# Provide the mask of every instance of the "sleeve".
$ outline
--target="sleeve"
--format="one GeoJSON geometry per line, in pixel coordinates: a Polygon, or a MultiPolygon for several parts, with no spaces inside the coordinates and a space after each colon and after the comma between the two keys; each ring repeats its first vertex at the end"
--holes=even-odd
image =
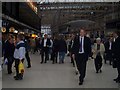
{"type": "Polygon", "coordinates": [[[92,47],[90,38],[88,38],[88,54],[91,55],[92,51],[92,47]]]}
{"type": "Polygon", "coordinates": [[[19,59],[21,60],[25,58],[25,48],[24,47],[20,47],[19,50],[19,59]]]}
{"type": "Polygon", "coordinates": [[[76,45],[77,47],[76,43],[77,41],[77,37],[74,38],[73,46],[71,50],[71,51],[74,55],[76,51],[76,45]]]}

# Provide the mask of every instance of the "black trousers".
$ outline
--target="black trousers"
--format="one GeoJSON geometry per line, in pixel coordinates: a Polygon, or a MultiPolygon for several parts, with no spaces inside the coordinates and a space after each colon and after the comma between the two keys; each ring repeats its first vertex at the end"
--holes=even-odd
{"type": "Polygon", "coordinates": [[[113,59],[113,55],[111,50],[110,50],[108,51],[107,51],[105,60],[105,64],[107,60],[109,60],[109,64],[112,64],[113,59]]]}
{"type": "Polygon", "coordinates": [[[28,65],[28,67],[31,67],[31,63],[29,53],[27,50],[25,56],[26,57],[28,65]]]}
{"type": "Polygon", "coordinates": [[[43,49],[42,47],[41,54],[41,59],[42,59],[41,63],[45,62],[43,61],[47,62],[48,57],[49,53],[48,55],[49,51],[49,48],[45,47],[43,49]],[[44,59],[45,56],[45,61],[44,59]]]}
{"type": "MultiPolygon", "coordinates": [[[[20,75],[19,74],[19,66],[20,60],[19,59],[15,59],[15,64],[16,72],[16,76],[20,75]]],[[[22,61],[23,64],[24,60],[24,58],[22,61]]]]}
{"type": "Polygon", "coordinates": [[[7,57],[8,61],[7,68],[8,74],[12,73],[12,65],[14,61],[14,58],[12,57],[7,57]]]}
{"type": "Polygon", "coordinates": [[[86,75],[86,68],[88,57],[86,54],[76,54],[75,57],[76,62],[78,70],[80,74],[79,78],[80,82],[83,82],[86,75]]]}
{"type": "Polygon", "coordinates": [[[57,63],[58,53],[59,52],[53,51],[52,56],[53,63],[57,63]]]}
{"type": "Polygon", "coordinates": [[[95,60],[94,64],[95,62],[95,68],[97,72],[101,69],[102,65],[102,57],[98,55],[99,56],[96,56],[95,60]]]}
{"type": "Polygon", "coordinates": [[[117,77],[120,82],[120,58],[117,58],[117,65],[118,77],[117,77]]]}

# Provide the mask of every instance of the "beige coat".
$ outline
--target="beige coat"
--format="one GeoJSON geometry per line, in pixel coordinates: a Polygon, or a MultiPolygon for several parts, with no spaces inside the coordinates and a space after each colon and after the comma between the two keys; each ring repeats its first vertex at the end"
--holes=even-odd
{"type": "Polygon", "coordinates": [[[92,50],[93,52],[93,56],[95,59],[97,54],[99,51],[103,59],[104,51],[105,53],[105,48],[103,43],[100,44],[100,51],[97,50],[97,43],[95,43],[92,50]]]}

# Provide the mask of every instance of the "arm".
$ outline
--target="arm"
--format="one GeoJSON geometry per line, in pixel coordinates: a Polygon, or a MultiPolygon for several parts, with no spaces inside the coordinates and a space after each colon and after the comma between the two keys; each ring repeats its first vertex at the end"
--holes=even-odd
{"type": "Polygon", "coordinates": [[[25,58],[25,52],[26,54],[25,49],[24,47],[20,47],[19,50],[19,59],[21,60],[25,58]]]}
{"type": "Polygon", "coordinates": [[[88,40],[88,45],[87,43],[88,47],[88,55],[91,55],[92,51],[91,41],[89,37],[88,40]]]}

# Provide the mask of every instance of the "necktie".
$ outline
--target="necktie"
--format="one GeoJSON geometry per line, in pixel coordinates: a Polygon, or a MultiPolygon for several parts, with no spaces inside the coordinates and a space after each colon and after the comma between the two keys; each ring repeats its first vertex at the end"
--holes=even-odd
{"type": "Polygon", "coordinates": [[[80,52],[82,52],[82,39],[81,37],[80,44],[80,52]]]}

